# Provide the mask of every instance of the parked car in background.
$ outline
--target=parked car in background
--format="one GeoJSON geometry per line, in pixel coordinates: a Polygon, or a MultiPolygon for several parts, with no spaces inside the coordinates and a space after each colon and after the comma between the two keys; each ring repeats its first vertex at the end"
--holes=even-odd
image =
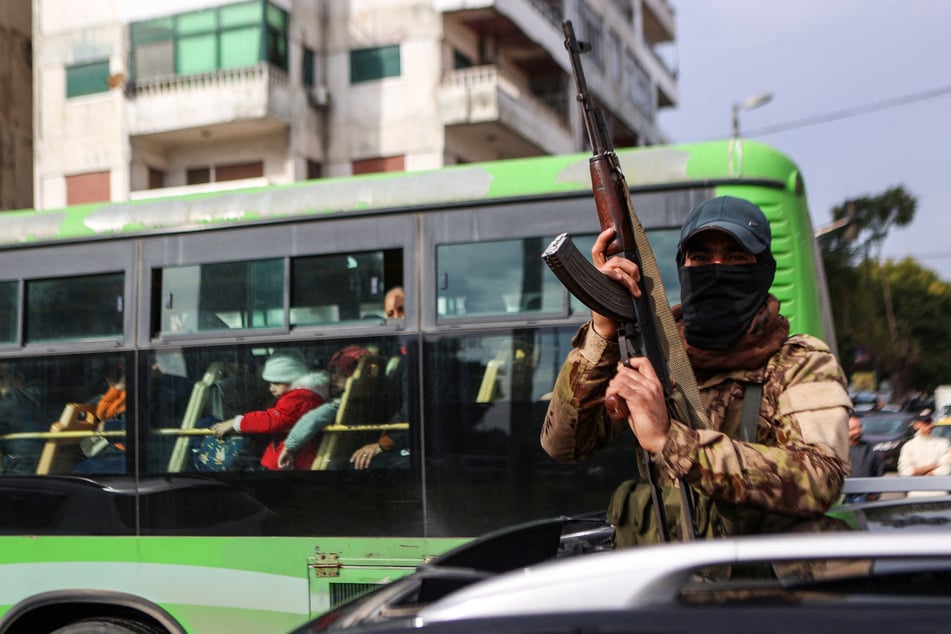
{"type": "Polygon", "coordinates": [[[932,435],[949,439],[951,442],[951,412],[949,415],[935,420],[934,427],[932,431],[932,435]]]}
{"type": "Polygon", "coordinates": [[[864,440],[872,446],[874,452],[879,456],[883,463],[886,471],[896,471],[901,448],[915,433],[912,424],[916,416],[916,412],[897,412],[874,410],[866,412],[860,412],[862,423],[862,435],[864,440]]]}
{"type": "Polygon", "coordinates": [[[857,412],[862,413],[870,411],[877,407],[880,399],[876,392],[866,391],[861,391],[850,394],[854,409],[857,412]]]}

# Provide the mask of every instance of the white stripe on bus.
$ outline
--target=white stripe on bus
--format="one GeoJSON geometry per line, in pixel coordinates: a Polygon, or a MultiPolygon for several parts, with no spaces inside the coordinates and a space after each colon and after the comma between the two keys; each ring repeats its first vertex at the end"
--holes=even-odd
{"type": "Polygon", "coordinates": [[[12,605],[37,593],[65,589],[108,590],[136,595],[158,604],[167,603],[253,609],[307,615],[309,598],[308,579],[274,574],[223,568],[129,562],[57,562],[0,565],[0,577],[6,581],[0,587],[0,605],[12,605]],[[207,591],[195,591],[200,587],[207,591]]]}

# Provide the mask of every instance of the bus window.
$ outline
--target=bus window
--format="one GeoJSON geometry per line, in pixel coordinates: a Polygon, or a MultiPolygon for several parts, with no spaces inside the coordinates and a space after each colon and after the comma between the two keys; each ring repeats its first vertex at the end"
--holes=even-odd
{"type": "Polygon", "coordinates": [[[124,296],[124,275],[119,273],[39,280],[27,280],[26,285],[26,304],[25,337],[27,342],[113,337],[121,337],[123,332],[124,296]]]}
{"type": "Polygon", "coordinates": [[[562,312],[565,291],[558,280],[548,270],[540,256],[552,238],[528,238],[524,239],[460,244],[437,245],[437,316],[451,318],[482,315],[557,312],[562,312]]]}
{"type": "Polygon", "coordinates": [[[19,307],[18,296],[19,284],[15,281],[8,281],[6,282],[0,282],[0,344],[17,342],[18,317],[19,307]]]}
{"type": "Polygon", "coordinates": [[[274,259],[244,262],[231,262],[179,267],[162,268],[156,291],[161,300],[160,334],[177,334],[235,329],[281,328],[284,324],[284,259],[274,259]]]}
{"type": "Polygon", "coordinates": [[[545,454],[538,441],[554,381],[569,349],[576,326],[553,328],[518,328],[482,334],[444,334],[427,336],[424,351],[424,382],[425,441],[429,522],[450,534],[464,529],[482,533],[499,524],[510,524],[538,517],[591,510],[604,504],[617,482],[632,477],[635,463],[623,451],[630,451],[630,440],[621,440],[618,448],[605,450],[579,465],[558,464],[545,454]]]}
{"type": "Polygon", "coordinates": [[[402,285],[402,249],[336,254],[293,258],[291,265],[292,284],[290,322],[292,326],[309,326],[370,319],[385,319],[383,304],[385,294],[391,287],[402,285]]]}
{"type": "Polygon", "coordinates": [[[220,440],[211,433],[211,425],[253,412],[269,411],[278,402],[263,374],[269,358],[289,357],[299,361],[300,379],[291,384],[291,389],[306,389],[320,393],[322,402],[333,404],[330,426],[307,439],[308,469],[328,470],[347,469],[353,448],[379,441],[384,431],[395,441],[388,449],[404,449],[409,424],[402,382],[404,363],[400,363],[402,346],[395,337],[359,341],[334,340],[274,347],[231,346],[153,352],[150,362],[154,368],[148,408],[152,433],[149,441],[148,462],[153,473],[261,471],[266,468],[262,462],[269,443],[279,444],[298,420],[281,420],[280,428],[268,433],[233,433],[220,440]],[[328,367],[336,352],[353,345],[362,350],[339,389],[329,387],[328,367]],[[311,378],[323,380],[312,384],[311,378]]]}
{"type": "Polygon", "coordinates": [[[126,370],[129,360],[128,354],[90,354],[4,361],[0,363],[0,390],[3,394],[0,404],[0,467],[4,474],[54,475],[88,473],[121,473],[126,471],[126,412],[129,389],[126,370]]]}

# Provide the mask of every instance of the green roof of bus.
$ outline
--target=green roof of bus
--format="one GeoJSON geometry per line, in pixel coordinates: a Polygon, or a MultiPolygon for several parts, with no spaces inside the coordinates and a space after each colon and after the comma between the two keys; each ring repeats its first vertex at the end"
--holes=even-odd
{"type": "MultiPolygon", "coordinates": [[[[527,158],[452,166],[436,170],[377,174],[340,178],[331,178],[255,188],[186,195],[116,203],[95,203],[54,210],[22,210],[5,212],[0,227],[0,243],[7,245],[112,236],[119,234],[168,230],[172,231],[232,223],[282,219],[314,215],[411,208],[430,208],[439,206],[590,191],[589,154],[578,154],[527,158]]],[[[799,171],[784,154],[762,143],[747,141],[714,141],[700,143],[625,149],[616,151],[629,184],[633,189],[737,181],[772,181],[783,187],[793,187],[799,171]]]]}

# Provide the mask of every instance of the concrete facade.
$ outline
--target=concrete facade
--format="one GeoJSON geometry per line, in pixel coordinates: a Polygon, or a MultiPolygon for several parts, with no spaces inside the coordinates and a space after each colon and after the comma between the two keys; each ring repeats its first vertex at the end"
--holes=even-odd
{"type": "Polygon", "coordinates": [[[30,0],[6,0],[0,4],[0,210],[33,207],[33,185],[32,181],[33,161],[32,124],[33,113],[32,39],[32,17],[30,0]]]}
{"type": "Polygon", "coordinates": [[[581,39],[594,33],[599,55],[584,58],[589,87],[603,107],[616,145],[649,145],[666,141],[656,125],[656,109],[676,104],[676,77],[654,50],[674,40],[674,17],[666,0],[271,0],[269,4],[286,12],[286,69],[268,59],[252,64],[197,73],[137,74],[134,64],[148,52],[133,38],[131,24],[236,4],[235,0],[170,0],[160,3],[120,0],[77,3],[70,0],[33,0],[35,136],[34,204],[38,208],[59,208],[69,203],[72,183],[92,183],[113,201],[351,174],[362,165],[400,166],[409,172],[458,163],[579,151],[586,147],[560,21],[571,18],[581,39]],[[398,47],[398,72],[368,81],[353,81],[350,68],[354,50],[398,47]],[[68,75],[87,66],[103,72],[108,61],[108,87],[93,93],[68,95],[68,75]],[[304,85],[305,51],[312,55],[313,85],[304,85]],[[240,181],[222,180],[233,172],[247,175],[240,181]],[[81,177],[108,172],[108,180],[81,177]]]}

